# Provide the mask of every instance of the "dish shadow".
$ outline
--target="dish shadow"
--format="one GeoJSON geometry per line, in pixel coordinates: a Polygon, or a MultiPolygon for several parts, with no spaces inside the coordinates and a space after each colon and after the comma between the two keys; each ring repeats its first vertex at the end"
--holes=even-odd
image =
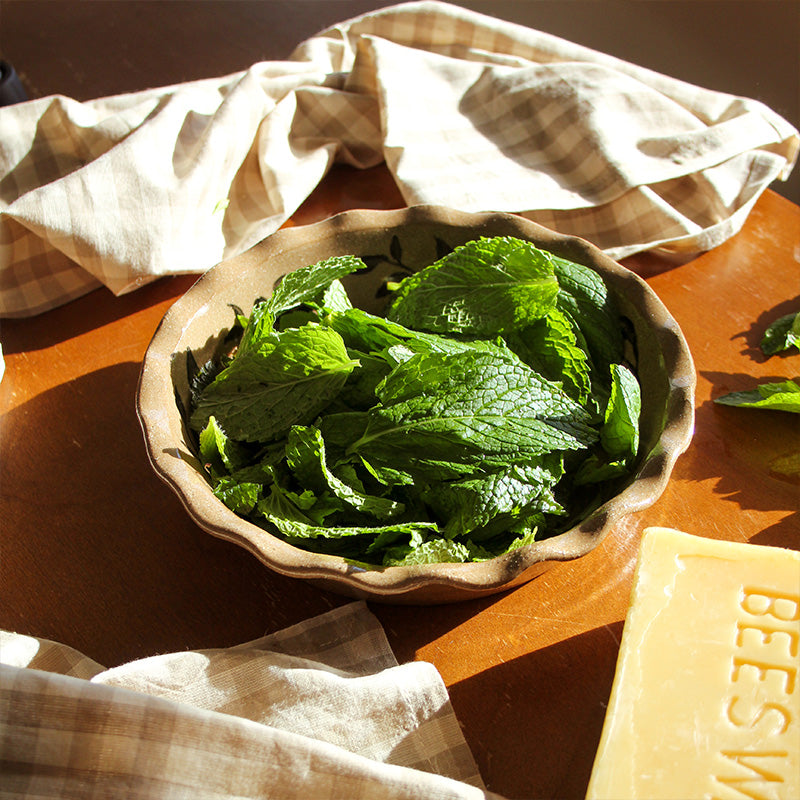
{"type": "Polygon", "coordinates": [[[582,800],[585,795],[601,734],[616,667],[623,622],[590,630],[510,661],[499,664],[450,687],[451,702],[488,789],[512,800],[537,797],[582,800]]]}
{"type": "Polygon", "coordinates": [[[234,645],[265,635],[349,601],[272,571],[243,549],[203,532],[189,517],[174,492],[157,477],[148,459],[134,401],[141,364],[129,361],[101,369],[44,392],[0,417],[0,458],[4,467],[0,488],[0,516],[3,520],[3,579],[0,583],[0,628],[47,637],[70,645],[108,667],[158,652],[234,645]]]}

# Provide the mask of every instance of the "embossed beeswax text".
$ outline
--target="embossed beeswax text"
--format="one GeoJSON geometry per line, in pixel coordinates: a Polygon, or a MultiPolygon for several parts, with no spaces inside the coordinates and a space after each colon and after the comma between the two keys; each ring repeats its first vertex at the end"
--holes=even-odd
{"type": "Polygon", "coordinates": [[[798,747],[798,656],[800,641],[800,595],[760,587],[744,586],[740,594],[730,666],[729,691],[725,699],[723,718],[731,731],[731,742],[738,742],[738,747],[720,750],[720,766],[712,777],[715,788],[708,798],[748,797],[754,800],[772,800],[786,797],[787,781],[793,782],[789,765],[790,749],[798,747]]]}

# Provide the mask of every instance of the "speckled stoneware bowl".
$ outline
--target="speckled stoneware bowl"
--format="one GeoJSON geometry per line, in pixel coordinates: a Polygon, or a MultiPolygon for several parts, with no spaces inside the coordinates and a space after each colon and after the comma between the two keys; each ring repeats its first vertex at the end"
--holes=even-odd
{"type": "Polygon", "coordinates": [[[514,215],[494,213],[468,214],[438,207],[420,206],[394,211],[349,211],[313,225],[280,230],[245,253],[211,269],[168,311],[155,334],[144,359],[138,395],[138,410],[150,459],[158,475],[177,493],[194,521],[207,532],[245,547],[273,570],[349,596],[387,602],[425,604],[451,602],[498,592],[531,580],[556,562],[578,558],[592,550],[623,516],[652,505],[663,492],[677,456],[687,448],[693,432],[695,374],[691,356],[677,323],[646,283],[583,240],[559,235],[514,215]],[[419,268],[435,261],[442,252],[479,236],[513,235],[594,269],[606,280],[633,329],[643,400],[639,462],[631,479],[621,491],[577,526],[561,534],[485,562],[363,569],[354,567],[340,557],[310,553],[292,546],[234,514],[213,494],[200,469],[181,411],[188,403],[188,363],[203,364],[214,352],[234,320],[231,304],[248,313],[255,299],[269,294],[280,275],[334,255],[353,254],[366,257],[373,270],[345,280],[354,304],[373,312],[382,310],[381,288],[387,276],[398,273],[398,267],[419,268]]]}

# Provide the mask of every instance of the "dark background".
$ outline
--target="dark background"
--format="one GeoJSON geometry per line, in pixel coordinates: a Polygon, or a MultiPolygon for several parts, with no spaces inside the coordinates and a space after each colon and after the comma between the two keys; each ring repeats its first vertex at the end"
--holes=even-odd
{"type": "MultiPolygon", "coordinates": [[[[246,68],[256,61],[285,59],[297,44],[323,28],[373,9],[395,4],[387,0],[84,0],[0,0],[0,57],[13,64],[30,98],[60,93],[79,100],[226,74],[246,68]],[[140,34],[142,17],[146,20],[147,35],[140,34]]],[[[800,0],[460,0],[463,7],[544,31],[707,88],[758,99],[800,128],[800,0]]],[[[772,188],[800,204],[800,168],[795,169],[788,183],[776,182],[772,188]]]]}

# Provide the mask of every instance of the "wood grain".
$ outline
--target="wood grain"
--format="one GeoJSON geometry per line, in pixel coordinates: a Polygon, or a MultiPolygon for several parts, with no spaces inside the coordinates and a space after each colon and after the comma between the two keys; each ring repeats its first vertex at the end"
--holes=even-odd
{"type": "MultiPolygon", "coordinates": [[[[648,525],[670,525],[702,536],[800,548],[800,484],[773,473],[771,464],[800,443],[800,420],[788,413],[738,410],[713,404],[713,398],[764,379],[800,375],[800,355],[764,358],[756,346],[767,323],[800,303],[800,208],[767,191],[736,238],[678,267],[649,255],[628,259],[627,266],[640,270],[682,326],[695,359],[698,376],[696,433],[690,449],[680,458],[665,494],[652,508],[633,516],[584,559],[559,565],[523,587],[495,597],[426,609],[372,605],[400,660],[429,660],[440,670],[488,787],[509,797],[583,797],[599,736],[614,670],[641,530],[648,525]]],[[[174,494],[156,478],[147,459],[133,401],[141,359],[164,311],[191,285],[194,275],[163,279],[119,299],[102,289],[37,318],[3,321],[2,341],[7,371],[0,385],[0,514],[3,536],[0,627],[66,642],[108,667],[159,652],[234,645],[350,601],[273,573],[239,548],[206,535],[191,522],[174,494]]],[[[359,172],[337,167],[291,221],[298,225],[350,207],[393,207],[403,202],[384,168],[359,172]]]]}

